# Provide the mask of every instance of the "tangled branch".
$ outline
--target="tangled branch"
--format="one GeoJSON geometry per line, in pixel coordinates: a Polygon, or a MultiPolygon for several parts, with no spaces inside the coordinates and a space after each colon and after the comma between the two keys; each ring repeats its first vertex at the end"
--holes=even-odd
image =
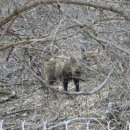
{"type": "MultiPolygon", "coordinates": [[[[58,3],[71,4],[78,5],[91,6],[89,7],[99,8],[104,10],[108,10],[118,14],[124,18],[125,20],[130,21],[130,17],[127,15],[125,11],[121,10],[118,8],[113,7],[108,5],[105,5],[102,3],[86,2],[85,2],[78,0],[76,1],[72,0],[66,1],[68,0],[58,0],[58,3]]],[[[20,9],[16,9],[7,17],[3,18],[0,22],[0,27],[1,27],[10,21],[17,16],[24,12],[26,12],[36,7],[41,4],[50,4],[57,3],[57,0],[44,0],[46,1],[41,1],[35,2],[27,6],[25,6],[20,9]]]]}

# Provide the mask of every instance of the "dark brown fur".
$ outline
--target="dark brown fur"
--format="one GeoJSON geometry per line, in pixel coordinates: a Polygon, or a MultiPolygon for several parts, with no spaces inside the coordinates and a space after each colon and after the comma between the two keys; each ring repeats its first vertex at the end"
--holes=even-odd
{"type": "Polygon", "coordinates": [[[76,88],[76,91],[79,91],[79,80],[85,81],[81,78],[81,72],[78,66],[77,66],[73,63],[72,63],[70,58],[65,59],[59,58],[55,58],[57,59],[49,59],[49,60],[44,62],[44,73],[46,80],[48,84],[52,85],[58,80],[62,82],[63,82],[64,90],[67,91],[68,87],[68,85],[69,81],[73,80],[75,84],[76,88]]]}

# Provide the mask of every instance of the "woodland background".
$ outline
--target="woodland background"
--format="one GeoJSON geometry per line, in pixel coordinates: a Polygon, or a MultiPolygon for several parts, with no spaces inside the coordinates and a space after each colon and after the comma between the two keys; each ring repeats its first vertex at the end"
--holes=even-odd
{"type": "MultiPolygon", "coordinates": [[[[21,121],[25,120],[28,125],[28,129],[42,129],[43,121],[47,120],[51,125],[66,120],[80,117],[81,119],[85,117],[91,121],[89,130],[105,129],[109,122],[111,129],[123,130],[127,129],[127,123],[130,119],[130,0],[0,0],[0,120],[4,120],[3,125],[4,129],[13,130],[20,129],[21,121]],[[78,93],[75,92],[73,83],[69,83],[69,90],[66,94],[63,90],[62,84],[60,82],[53,86],[46,87],[43,72],[43,63],[46,58],[56,57],[58,56],[70,56],[76,59],[77,63],[82,65],[85,83],[81,82],[80,87],[81,91],[78,93]],[[93,118],[98,121],[91,120],[93,118]]],[[[80,123],[76,123],[68,126],[72,130],[84,129],[84,124],[80,123]]],[[[63,129],[63,126],[56,129],[63,129]]]]}

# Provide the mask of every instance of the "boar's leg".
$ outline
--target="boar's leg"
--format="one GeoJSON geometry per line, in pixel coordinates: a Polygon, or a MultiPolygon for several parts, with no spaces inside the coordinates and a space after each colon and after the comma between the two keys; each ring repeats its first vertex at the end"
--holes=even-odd
{"type": "Polygon", "coordinates": [[[54,77],[49,78],[49,82],[48,80],[49,85],[54,85],[54,84],[56,80],[56,78],[54,77]]]}
{"type": "Polygon", "coordinates": [[[68,78],[64,78],[63,81],[64,91],[67,91],[68,89],[68,85],[69,79],[68,78]]]}
{"type": "Polygon", "coordinates": [[[76,87],[76,91],[79,91],[79,79],[75,79],[75,77],[73,80],[76,87]]]}

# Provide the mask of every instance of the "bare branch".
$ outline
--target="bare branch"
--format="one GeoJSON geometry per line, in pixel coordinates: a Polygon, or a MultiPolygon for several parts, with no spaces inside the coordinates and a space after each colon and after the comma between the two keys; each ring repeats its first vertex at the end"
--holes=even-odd
{"type": "Polygon", "coordinates": [[[101,123],[101,119],[99,118],[95,118],[91,117],[89,118],[83,117],[79,118],[81,117],[72,119],[62,122],[59,123],[52,126],[48,127],[49,130],[55,128],[59,127],[60,126],[64,126],[67,122],[67,125],[74,123],[80,122],[84,122],[88,121],[91,122],[89,121],[94,122],[96,122],[102,125],[103,128],[103,125],[101,123]]]}
{"type": "Polygon", "coordinates": [[[29,43],[41,41],[43,42],[46,41],[50,38],[50,36],[46,36],[48,37],[37,39],[33,39],[25,40],[14,43],[7,45],[4,44],[0,45],[0,51],[5,50],[3,49],[8,49],[8,48],[20,45],[31,44],[29,43]]]}
{"type": "MultiPolygon", "coordinates": [[[[125,20],[130,21],[130,17],[127,15],[125,11],[121,10],[118,8],[113,7],[108,5],[103,5],[103,3],[86,2],[81,1],[79,0],[80,1],[76,0],[78,1],[70,0],[69,1],[63,0],[59,0],[59,3],[71,4],[80,5],[91,6],[89,7],[100,8],[106,10],[113,11],[111,12],[117,13],[123,17],[124,17],[125,20]]],[[[20,9],[16,9],[7,17],[6,17],[0,21],[0,27],[4,25],[10,21],[16,16],[17,16],[22,13],[32,9],[36,7],[41,4],[50,4],[57,3],[57,0],[45,0],[47,1],[43,1],[35,2],[27,6],[25,6],[20,9]]]]}
{"type": "Polygon", "coordinates": [[[113,72],[115,67],[113,66],[111,70],[106,78],[101,84],[96,87],[95,88],[95,89],[91,91],[87,91],[73,92],[65,92],[67,93],[75,95],[91,95],[97,93],[102,89],[103,89],[110,78],[110,77],[113,72]]]}

